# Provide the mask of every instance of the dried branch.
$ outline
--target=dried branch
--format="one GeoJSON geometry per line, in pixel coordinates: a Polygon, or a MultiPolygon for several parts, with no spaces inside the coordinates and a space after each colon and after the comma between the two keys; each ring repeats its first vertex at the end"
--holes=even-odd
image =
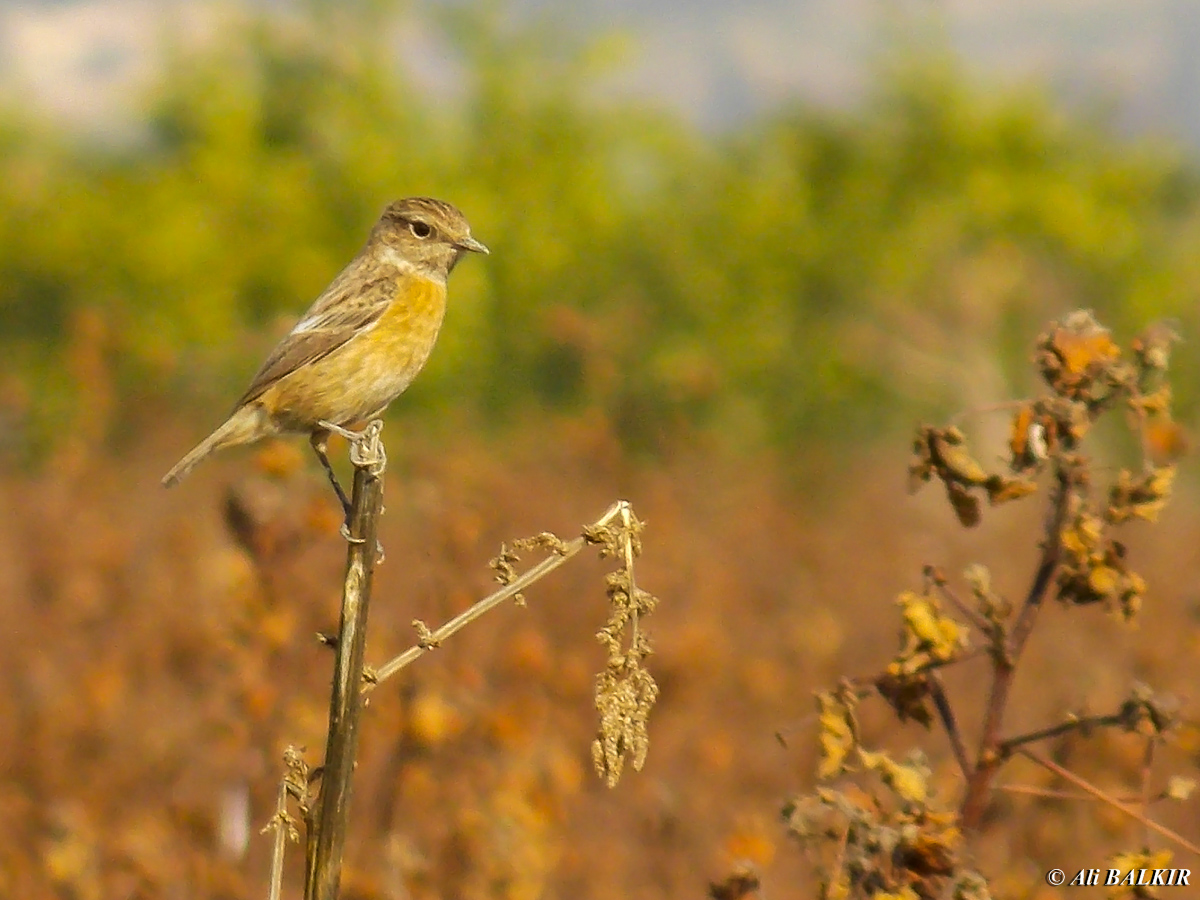
{"type": "Polygon", "coordinates": [[[643,663],[652,653],[649,639],[640,629],[641,618],[653,611],[657,603],[655,596],[635,585],[634,560],[641,552],[640,534],[642,526],[627,504],[620,511],[620,525],[597,528],[593,534],[603,543],[602,556],[617,557],[621,562],[619,568],[607,576],[607,593],[610,605],[610,615],[605,625],[595,636],[608,652],[605,668],[596,678],[594,700],[600,719],[597,737],[591,746],[594,768],[610,787],[616,786],[627,757],[636,771],[641,771],[649,746],[647,727],[648,716],[657,699],[659,688],[643,663]]]}
{"type": "Polygon", "coordinates": [[[930,672],[928,676],[931,695],[940,719],[945,729],[953,751],[964,778],[969,780],[971,776],[971,767],[964,742],[942,680],[938,672],[930,672]]]}
{"type": "MultiPolygon", "coordinates": [[[[1086,794],[1068,791],[1037,787],[1029,785],[1011,784],[1001,784],[995,786],[995,790],[1013,794],[1036,797],[1043,799],[1086,802],[1101,802],[1099,798],[1086,794]]],[[[1114,798],[1121,802],[1138,802],[1140,797],[1125,796],[1114,798]]]]}
{"type": "Polygon", "coordinates": [[[383,502],[383,472],[386,466],[386,456],[379,435],[383,424],[375,419],[351,445],[351,460],[355,468],[351,508],[347,524],[349,543],[329,717],[329,730],[319,797],[314,817],[315,841],[310,840],[311,853],[306,862],[305,900],[337,900],[357,747],[358,727],[363,704],[362,681],[370,593],[377,550],[377,525],[383,502]]]}
{"type": "Polygon", "coordinates": [[[992,782],[1004,757],[1000,751],[999,735],[1018,661],[1052,581],[1061,553],[1061,535],[1070,502],[1070,476],[1061,465],[1056,474],[1055,491],[1040,558],[1033,581],[1014,626],[1005,653],[993,655],[993,682],[986,709],[976,766],[969,780],[961,808],[962,826],[968,830],[974,829],[981,823],[989,796],[992,782]]]}
{"type": "Polygon", "coordinates": [[[281,781],[277,798],[276,812],[264,830],[272,830],[274,834],[273,839],[271,873],[268,900],[280,900],[282,888],[283,866],[286,843],[288,839],[298,840],[299,835],[291,821],[287,811],[288,790],[285,778],[281,781]]]}
{"type": "Polygon", "coordinates": [[[307,811],[308,801],[308,769],[298,749],[289,746],[284,754],[285,772],[280,782],[275,813],[261,832],[273,831],[272,866],[268,900],[280,900],[282,889],[283,867],[287,841],[299,841],[299,832],[295,819],[289,814],[287,804],[289,797],[297,799],[302,809],[307,811]]]}
{"type": "MultiPolygon", "coordinates": [[[[984,502],[993,507],[1038,493],[1045,474],[1050,482],[1039,559],[1023,601],[1015,611],[1003,596],[992,592],[988,570],[973,564],[963,573],[974,595],[974,604],[959,598],[939,569],[927,566],[923,592],[904,591],[896,601],[904,609],[901,651],[880,675],[842,681],[836,691],[818,692],[818,779],[826,785],[784,807],[790,831],[806,844],[819,846],[834,858],[831,866],[822,865],[824,894],[841,897],[987,898],[987,879],[962,865],[959,846],[964,834],[979,829],[993,790],[1075,800],[1076,793],[995,784],[1000,768],[1015,754],[1023,755],[1141,823],[1148,833],[1156,832],[1196,853],[1196,846],[1148,817],[1149,805],[1157,799],[1186,800],[1196,785],[1190,778],[1172,778],[1159,796],[1151,793],[1155,746],[1178,719],[1173,703],[1138,685],[1114,715],[1081,717],[1008,738],[1000,737],[1017,669],[1041,609],[1052,593],[1066,605],[1102,604],[1128,621],[1137,615],[1147,585],[1128,565],[1126,546],[1107,530],[1136,518],[1153,522],[1170,496],[1176,468],[1168,462],[1186,437],[1170,418],[1170,389],[1165,377],[1174,331],[1152,328],[1131,344],[1132,357],[1126,356],[1088,310],[1068,314],[1037,339],[1034,362],[1051,392],[996,409],[1013,409],[1006,472],[992,471],[973,456],[966,435],[956,427],[917,426],[908,470],[910,491],[934,480],[939,481],[960,524],[969,528],[980,524],[984,502]],[[957,814],[940,807],[930,787],[928,767],[918,752],[902,763],[862,745],[854,708],[868,693],[878,693],[901,722],[942,723],[966,785],[957,814]],[[1027,749],[1028,744],[1099,727],[1114,727],[1147,737],[1138,798],[1119,800],[1027,749]],[[1098,497],[1097,467],[1082,450],[1083,440],[1103,414],[1122,407],[1130,408],[1142,439],[1142,474],[1122,468],[1098,497]],[[991,672],[974,766],[969,761],[960,726],[938,668],[986,654],[991,672]],[[833,781],[866,770],[878,776],[883,788],[840,790],[833,781]],[[986,646],[966,651],[966,625],[941,611],[939,599],[987,637],[986,646]],[[842,864],[851,857],[837,839],[848,832],[854,867],[842,864]]],[[[1127,856],[1126,868],[1147,865],[1148,852],[1127,856]]]]}
{"type": "Polygon", "coordinates": [[[419,636],[418,643],[370,673],[363,688],[365,693],[390,678],[464,627],[505,601],[517,597],[527,588],[561,566],[587,546],[599,543],[596,533],[612,524],[631,508],[627,501],[617,501],[593,524],[585,528],[580,536],[568,542],[559,542],[553,546],[553,553],[523,574],[516,577],[497,591],[479,601],[432,632],[422,621],[413,621],[419,636]]]}
{"type": "Polygon", "coordinates": [[[1074,731],[1087,731],[1093,728],[1117,726],[1124,724],[1128,718],[1122,713],[1106,715],[1072,718],[1056,725],[1003,740],[997,745],[997,751],[1002,757],[1006,757],[1023,745],[1070,733],[1074,731]]]}
{"type": "Polygon", "coordinates": [[[1200,848],[1172,830],[1151,819],[1135,808],[1113,797],[1076,774],[1071,772],[1048,759],[1042,757],[1022,747],[1015,752],[1044,768],[1103,802],[1141,823],[1147,828],[1192,853],[1200,857],[1200,848]]]}

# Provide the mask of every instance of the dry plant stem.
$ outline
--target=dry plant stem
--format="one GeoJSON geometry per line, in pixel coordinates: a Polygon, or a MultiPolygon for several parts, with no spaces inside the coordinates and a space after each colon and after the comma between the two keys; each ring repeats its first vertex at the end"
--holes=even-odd
{"type": "Polygon", "coordinates": [[[277,801],[277,807],[272,825],[274,832],[270,883],[268,900],[280,900],[282,889],[284,855],[290,824],[287,810],[288,788],[287,776],[281,779],[277,801]]]}
{"type": "Polygon", "coordinates": [[[374,460],[362,459],[372,447],[353,446],[351,457],[356,469],[348,524],[350,535],[331,701],[328,738],[315,819],[316,840],[306,868],[305,900],[337,900],[351,791],[351,782],[356,756],[358,727],[363,704],[362,686],[368,609],[377,545],[377,523],[382,507],[382,451],[375,428],[375,446],[380,452],[374,460]]]}
{"type": "MultiPolygon", "coordinates": [[[[1148,816],[1152,800],[1150,788],[1157,736],[1153,734],[1147,738],[1147,743],[1143,763],[1141,793],[1140,801],[1143,815],[1148,816]]],[[[1149,829],[1145,827],[1144,836],[1144,842],[1148,847],[1149,841],[1149,829]]]]}
{"type": "Polygon", "coordinates": [[[1074,731],[1102,727],[1110,727],[1122,724],[1124,718],[1119,714],[1085,717],[1071,719],[1060,724],[1003,740],[997,745],[997,751],[1002,758],[1006,758],[1020,746],[1058,736],[1074,731]]]}
{"type": "Polygon", "coordinates": [[[991,692],[987,704],[976,766],[969,778],[961,810],[962,827],[969,832],[979,827],[989,800],[992,782],[1003,760],[999,736],[1017,664],[1050,586],[1061,555],[1061,533],[1064,526],[1070,494],[1069,474],[1060,463],[1055,473],[1056,482],[1040,560],[1031,585],[1004,652],[992,654],[993,676],[991,692]]]}
{"type": "Polygon", "coordinates": [[[1040,756],[1027,749],[1018,749],[1017,753],[1051,772],[1098,799],[1129,816],[1144,825],[1147,829],[1156,833],[1192,853],[1200,857],[1200,848],[1172,830],[1150,819],[1139,810],[1116,799],[1077,775],[1051,761],[1040,756]]]}
{"type": "MultiPolygon", "coordinates": [[[[531,585],[561,566],[583,549],[589,542],[586,537],[580,536],[566,543],[557,551],[508,584],[476,603],[435,630],[423,636],[419,642],[398,656],[373,671],[373,676],[363,687],[364,692],[372,690],[375,686],[391,677],[451,636],[495,607],[521,593],[531,585]]],[[[587,530],[605,526],[623,514],[629,516],[629,504],[625,501],[617,501],[587,530]]]]}
{"type": "MultiPolygon", "coordinates": [[[[1025,785],[1006,785],[996,785],[996,790],[1008,793],[1048,799],[1085,802],[1107,802],[1108,798],[1102,798],[1070,791],[1057,790],[1025,785]]],[[[1132,803],[1141,802],[1141,797],[1126,796],[1111,798],[1123,803],[1132,803]]],[[[1161,796],[1154,799],[1166,799],[1161,796]]]]}
{"type": "Polygon", "coordinates": [[[964,742],[943,683],[939,673],[930,671],[928,678],[932,697],[939,716],[945,729],[953,751],[964,778],[969,780],[971,776],[971,767],[964,742]]]}
{"type": "MultiPolygon", "coordinates": [[[[637,591],[633,576],[634,568],[634,560],[632,530],[632,512],[628,504],[624,504],[619,511],[623,528],[624,539],[622,543],[623,560],[630,579],[629,592],[631,597],[636,596],[637,591]]],[[[632,630],[629,647],[636,647],[638,642],[639,624],[639,616],[635,613],[632,617],[632,630]]]]}

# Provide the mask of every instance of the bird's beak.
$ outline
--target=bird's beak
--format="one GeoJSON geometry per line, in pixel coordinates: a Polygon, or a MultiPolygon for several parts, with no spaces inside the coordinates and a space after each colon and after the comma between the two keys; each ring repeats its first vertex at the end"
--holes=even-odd
{"type": "Polygon", "coordinates": [[[487,256],[490,252],[486,246],[474,238],[468,236],[456,242],[455,246],[463,250],[481,253],[487,256]]]}

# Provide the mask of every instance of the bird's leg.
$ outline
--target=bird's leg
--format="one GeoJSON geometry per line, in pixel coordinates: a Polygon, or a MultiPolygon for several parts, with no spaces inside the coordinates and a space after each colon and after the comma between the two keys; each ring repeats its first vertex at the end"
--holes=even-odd
{"type": "MultiPolygon", "coordinates": [[[[382,474],[386,466],[386,455],[379,437],[383,422],[379,419],[372,419],[360,433],[323,420],[318,422],[320,430],[313,433],[312,444],[345,510],[345,519],[341,529],[342,536],[350,543],[362,543],[364,539],[352,537],[350,530],[350,519],[352,506],[337,480],[326,455],[328,437],[332,433],[338,433],[350,443],[350,458],[356,467],[367,467],[376,478],[382,474]]],[[[382,563],[385,557],[382,545],[376,540],[377,563],[382,563]]]]}
{"type": "Polygon", "coordinates": [[[326,440],[329,433],[337,434],[346,440],[348,443],[353,444],[363,439],[371,430],[372,422],[368,423],[367,427],[360,431],[357,431],[340,426],[328,421],[320,420],[318,423],[319,428],[326,432],[326,440]]]}
{"type": "Polygon", "coordinates": [[[351,502],[345,493],[337,479],[336,475],[327,456],[327,444],[330,432],[322,426],[322,430],[313,431],[310,440],[311,445],[328,477],[331,484],[342,506],[347,523],[351,512],[351,502]]]}

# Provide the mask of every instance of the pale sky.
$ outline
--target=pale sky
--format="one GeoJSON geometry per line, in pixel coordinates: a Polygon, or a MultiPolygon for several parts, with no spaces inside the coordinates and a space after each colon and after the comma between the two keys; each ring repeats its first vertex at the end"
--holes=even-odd
{"type": "MultiPolygon", "coordinates": [[[[1073,100],[1114,106],[1123,125],[1135,131],[1162,131],[1200,144],[1200,0],[901,0],[573,0],[569,6],[548,0],[515,0],[516,9],[549,12],[587,32],[621,31],[630,36],[631,55],[617,80],[619,88],[677,108],[707,126],[719,128],[794,97],[839,105],[853,98],[864,84],[867,62],[899,21],[916,11],[925,18],[932,40],[946,39],[982,80],[999,84],[1030,79],[1043,81],[1073,100]]],[[[188,30],[202,35],[233,0],[0,0],[0,91],[37,103],[57,116],[90,127],[113,119],[157,69],[163,16],[172,16],[188,30]]],[[[418,69],[437,58],[436,48],[424,53],[420,2],[413,4],[400,46],[410,52],[418,69]]],[[[269,7],[287,8],[288,0],[270,0],[269,7]]]]}

